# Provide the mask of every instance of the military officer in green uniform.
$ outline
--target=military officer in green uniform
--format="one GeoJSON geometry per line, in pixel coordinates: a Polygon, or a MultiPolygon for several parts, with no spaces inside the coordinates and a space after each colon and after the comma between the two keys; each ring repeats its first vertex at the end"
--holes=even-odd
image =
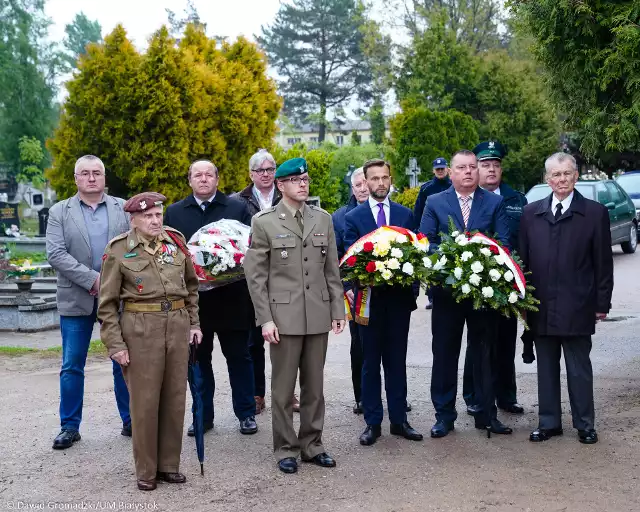
{"type": "Polygon", "coordinates": [[[152,192],[135,195],[124,204],[124,211],[131,213],[131,230],[113,239],[106,247],[101,272],[101,290],[98,313],[101,324],[101,338],[111,358],[121,365],[129,389],[133,436],[133,447],[138,489],[155,490],[157,480],[181,484],[187,480],[179,470],[185,407],[189,342],[199,343],[201,339],[198,316],[198,281],[183,236],[177,231],[162,225],[164,195],[152,192]]]}
{"type": "Polygon", "coordinates": [[[245,274],[256,313],[256,324],[261,326],[264,339],[269,342],[272,367],[271,389],[273,445],[279,469],[286,473],[296,473],[298,454],[305,461],[324,467],[335,467],[335,461],[325,450],[322,441],[325,407],[323,391],[323,375],[329,331],[339,334],[345,326],[345,314],[342,285],[340,279],[336,244],[331,215],[318,207],[306,205],[310,182],[306,161],[300,157],[285,162],[277,169],[275,179],[283,198],[278,205],[264,210],[253,217],[251,244],[244,261],[245,274]],[[298,369],[300,374],[300,430],[297,434],[294,429],[291,397],[294,391],[298,369]]]}

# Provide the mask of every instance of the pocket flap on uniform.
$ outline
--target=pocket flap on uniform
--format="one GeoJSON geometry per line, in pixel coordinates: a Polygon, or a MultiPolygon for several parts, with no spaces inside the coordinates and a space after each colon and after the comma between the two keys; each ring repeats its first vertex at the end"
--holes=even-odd
{"type": "Polygon", "coordinates": [[[290,303],[290,292],[288,291],[284,291],[282,292],[278,292],[270,294],[270,303],[280,304],[289,303],[290,303]]]}
{"type": "Polygon", "coordinates": [[[126,268],[134,272],[140,272],[149,265],[149,260],[137,260],[131,261],[125,260],[120,263],[126,268]]]}
{"type": "Polygon", "coordinates": [[[313,246],[320,247],[325,247],[328,245],[328,241],[327,237],[313,237],[312,242],[313,246]]]}
{"type": "Polygon", "coordinates": [[[276,238],[272,238],[272,248],[294,248],[296,245],[296,241],[294,236],[286,236],[288,237],[276,238]]]}
{"type": "Polygon", "coordinates": [[[324,301],[328,301],[330,300],[330,296],[328,290],[329,289],[322,289],[321,293],[323,302],[324,301]]]}

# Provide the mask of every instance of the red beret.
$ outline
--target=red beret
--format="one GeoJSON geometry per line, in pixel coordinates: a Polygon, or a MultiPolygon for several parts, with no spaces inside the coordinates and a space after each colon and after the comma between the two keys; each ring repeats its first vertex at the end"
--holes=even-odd
{"type": "Polygon", "coordinates": [[[166,201],[166,197],[164,195],[154,192],[144,192],[131,197],[124,205],[124,210],[129,213],[134,213],[143,212],[155,206],[161,206],[166,201]]]}

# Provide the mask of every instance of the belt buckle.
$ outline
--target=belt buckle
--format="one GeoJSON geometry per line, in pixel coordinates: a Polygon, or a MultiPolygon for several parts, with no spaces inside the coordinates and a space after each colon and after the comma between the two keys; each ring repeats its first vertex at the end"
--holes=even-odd
{"type": "Polygon", "coordinates": [[[165,301],[161,302],[161,311],[164,312],[168,312],[172,310],[172,305],[171,301],[165,301]]]}

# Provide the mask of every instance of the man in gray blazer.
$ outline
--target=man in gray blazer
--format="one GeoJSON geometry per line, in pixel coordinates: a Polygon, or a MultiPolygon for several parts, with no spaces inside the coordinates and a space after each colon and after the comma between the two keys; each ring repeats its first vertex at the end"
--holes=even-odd
{"type": "MultiPolygon", "coordinates": [[[[84,381],[84,369],[97,311],[97,299],[100,288],[100,274],[102,258],[107,243],[116,236],[129,230],[129,218],[123,209],[123,200],[105,194],[105,167],[100,159],[92,155],[86,155],[77,160],[74,171],[78,192],[75,196],[57,203],[50,209],[46,237],[46,250],[49,263],[57,272],[57,301],[62,339],[62,366],[60,374],[60,403],[61,433],[54,439],[53,449],[67,449],[80,439],[79,429],[82,416],[84,381]]],[[[123,424],[122,435],[131,436],[131,422],[129,412],[129,394],[119,365],[113,361],[114,386],[117,405],[123,424]]]]}

